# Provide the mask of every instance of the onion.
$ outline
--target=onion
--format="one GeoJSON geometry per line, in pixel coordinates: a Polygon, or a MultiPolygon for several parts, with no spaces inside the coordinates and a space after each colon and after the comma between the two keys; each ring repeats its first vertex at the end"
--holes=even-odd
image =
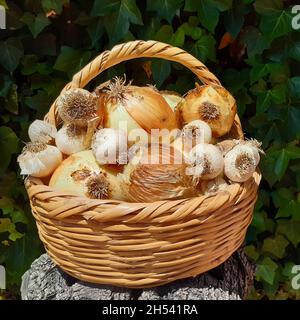
{"type": "Polygon", "coordinates": [[[103,105],[105,111],[103,126],[111,128],[127,130],[128,137],[130,141],[135,140],[130,136],[132,129],[140,129],[144,130],[146,135],[141,140],[147,142],[148,134],[151,134],[151,129],[167,129],[170,131],[177,128],[176,118],[174,113],[160,93],[150,87],[142,87],[132,86],[131,83],[125,86],[125,80],[119,78],[115,78],[114,81],[109,84],[104,96],[101,96],[100,100],[103,105]],[[125,127],[122,127],[120,123],[122,121],[125,127]]]}
{"type": "Polygon", "coordinates": [[[124,188],[129,201],[138,202],[150,202],[164,200],[170,200],[188,197],[195,195],[195,187],[199,181],[191,176],[186,175],[186,164],[182,161],[177,161],[174,148],[172,146],[162,145],[153,145],[140,149],[132,158],[128,165],[125,166],[124,172],[120,176],[124,183],[124,188]]]}
{"type": "Polygon", "coordinates": [[[91,150],[86,150],[72,155],[62,162],[62,163],[55,171],[50,179],[49,186],[56,190],[67,192],[76,195],[94,199],[113,199],[120,200],[124,199],[122,190],[121,189],[117,174],[104,166],[100,166],[97,162],[91,150]]]}
{"type": "Polygon", "coordinates": [[[179,107],[184,123],[188,123],[191,121],[199,119],[208,123],[212,130],[213,137],[218,137],[224,135],[231,129],[236,112],[236,105],[235,100],[225,88],[215,85],[205,85],[203,86],[199,86],[188,93],[184,100],[180,103],[179,107]]]}

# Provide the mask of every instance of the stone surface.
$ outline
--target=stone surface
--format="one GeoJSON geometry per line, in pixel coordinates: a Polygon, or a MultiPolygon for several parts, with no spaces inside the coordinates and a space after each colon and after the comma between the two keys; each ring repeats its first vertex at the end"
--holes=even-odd
{"type": "Polygon", "coordinates": [[[54,264],[47,254],[44,254],[34,261],[30,269],[24,274],[22,279],[21,294],[23,300],[175,300],[179,299],[186,300],[237,300],[245,298],[249,287],[252,283],[255,268],[253,264],[249,261],[242,250],[238,250],[233,256],[220,266],[206,273],[193,278],[176,281],[170,284],[150,289],[139,290],[122,288],[104,285],[95,285],[77,280],[65,273],[58,267],[54,264]]]}

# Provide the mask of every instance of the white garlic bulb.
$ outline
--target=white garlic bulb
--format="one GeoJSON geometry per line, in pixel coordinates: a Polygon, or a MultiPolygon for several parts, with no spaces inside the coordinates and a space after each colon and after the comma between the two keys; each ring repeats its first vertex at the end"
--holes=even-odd
{"type": "Polygon", "coordinates": [[[186,161],[189,166],[187,169],[187,174],[190,174],[203,180],[207,180],[212,179],[216,177],[223,171],[224,163],[223,157],[221,151],[215,145],[207,144],[198,144],[190,151],[186,161]]]}
{"type": "Polygon", "coordinates": [[[255,147],[245,144],[240,144],[236,146],[225,155],[224,162],[224,172],[227,177],[232,181],[237,182],[243,182],[248,180],[252,176],[255,171],[260,159],[259,152],[255,147]]]}
{"type": "Polygon", "coordinates": [[[61,152],[67,155],[70,155],[74,153],[87,149],[87,147],[85,143],[86,129],[72,124],[66,124],[60,129],[58,131],[56,135],[56,140],[55,138],[56,145],[61,152]]]}
{"type": "Polygon", "coordinates": [[[19,155],[18,160],[21,170],[21,175],[30,175],[34,177],[46,177],[50,175],[58,166],[62,162],[63,158],[61,153],[57,147],[45,144],[46,143],[31,142],[26,145],[23,150],[21,155],[19,155]]]}
{"type": "Polygon", "coordinates": [[[227,182],[224,179],[221,175],[220,175],[215,178],[211,180],[204,180],[199,183],[199,186],[202,194],[206,195],[209,194],[213,194],[217,192],[226,190],[228,186],[227,182]]]}
{"type": "Polygon", "coordinates": [[[193,120],[184,126],[182,130],[182,136],[186,138],[192,140],[192,142],[193,146],[202,143],[210,143],[212,138],[212,131],[209,125],[205,122],[201,120],[193,120]]]}
{"type": "Polygon", "coordinates": [[[119,129],[104,128],[97,131],[94,136],[91,147],[94,155],[99,164],[127,164],[127,137],[124,131],[119,129]]]}
{"type": "Polygon", "coordinates": [[[57,131],[56,127],[49,123],[45,121],[41,120],[36,120],[31,123],[31,124],[28,129],[28,134],[31,141],[34,142],[48,143],[52,141],[55,137],[57,133],[57,131]]]}

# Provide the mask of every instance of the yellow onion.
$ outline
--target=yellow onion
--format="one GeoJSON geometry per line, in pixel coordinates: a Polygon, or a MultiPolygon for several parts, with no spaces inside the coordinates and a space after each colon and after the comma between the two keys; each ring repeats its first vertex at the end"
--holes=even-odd
{"type": "Polygon", "coordinates": [[[110,82],[106,91],[101,97],[100,100],[103,105],[104,113],[104,117],[103,126],[111,128],[127,130],[129,136],[129,140],[132,140],[130,134],[133,129],[142,129],[145,131],[145,135],[141,141],[148,142],[148,134],[150,134],[152,129],[166,129],[170,130],[177,128],[177,124],[175,114],[160,93],[150,87],[144,87],[132,86],[131,83],[125,86],[125,80],[116,77],[113,82],[110,82]],[[120,127],[120,122],[122,121],[125,127],[120,127]]]}
{"type": "Polygon", "coordinates": [[[194,196],[195,194],[195,187],[199,181],[191,176],[186,175],[186,166],[183,160],[179,162],[174,149],[172,146],[162,145],[152,145],[144,148],[140,148],[136,155],[131,158],[129,163],[125,167],[123,174],[120,176],[124,183],[124,188],[129,201],[136,202],[150,202],[164,200],[171,200],[194,196]],[[156,160],[154,164],[150,160],[150,159],[156,160]]]}
{"type": "Polygon", "coordinates": [[[176,108],[179,103],[182,102],[183,98],[176,92],[172,91],[160,91],[160,93],[163,97],[174,112],[176,111],[176,108]]]}
{"type": "Polygon", "coordinates": [[[236,112],[236,104],[235,100],[229,92],[221,86],[213,85],[205,85],[203,86],[198,86],[189,92],[179,106],[180,112],[184,123],[188,123],[194,120],[200,119],[208,123],[212,130],[213,137],[219,137],[225,135],[231,129],[236,112]]]}
{"type": "Polygon", "coordinates": [[[106,166],[100,166],[97,162],[91,150],[85,150],[74,154],[65,159],[59,167],[55,171],[50,179],[49,186],[56,190],[70,193],[75,195],[82,196],[93,199],[110,199],[121,200],[124,198],[116,172],[108,169],[106,166]]]}

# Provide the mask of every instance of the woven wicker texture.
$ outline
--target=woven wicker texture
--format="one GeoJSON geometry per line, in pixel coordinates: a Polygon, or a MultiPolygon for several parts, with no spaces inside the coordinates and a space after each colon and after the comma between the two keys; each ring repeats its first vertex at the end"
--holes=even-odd
{"type": "MultiPolygon", "coordinates": [[[[165,284],[175,280],[197,275],[215,267],[223,262],[242,244],[248,227],[252,219],[252,214],[257,195],[257,190],[261,176],[256,172],[246,183],[230,185],[227,190],[214,195],[201,196],[196,198],[148,203],[130,203],[112,200],[92,200],[56,191],[46,185],[39,179],[28,177],[25,183],[40,236],[48,253],[57,264],[65,271],[78,279],[90,282],[135,288],[146,288],[165,284]]],[[[183,50],[169,45],[153,41],[134,41],[115,46],[111,51],[106,51],[101,54],[74,76],[72,81],[62,91],[75,87],[83,87],[101,72],[114,65],[126,60],[141,57],[152,57],[165,59],[181,63],[195,73],[204,84],[220,84],[217,78],[199,61],[183,50]]],[[[55,101],[45,118],[51,123],[59,124],[55,101]]],[[[230,134],[238,139],[244,135],[237,116],[230,134]]]]}

